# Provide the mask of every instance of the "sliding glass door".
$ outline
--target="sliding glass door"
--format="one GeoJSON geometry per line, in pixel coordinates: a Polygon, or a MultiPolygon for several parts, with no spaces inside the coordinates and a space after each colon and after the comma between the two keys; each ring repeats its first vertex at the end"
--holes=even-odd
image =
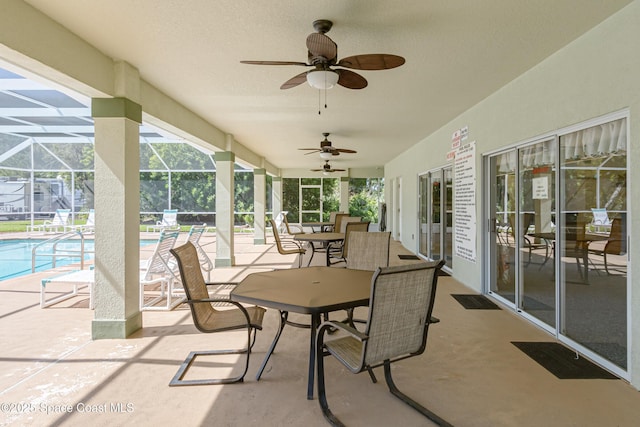
{"type": "Polygon", "coordinates": [[[627,179],[627,125],[625,117],[598,123],[593,123],[500,152],[485,157],[488,225],[486,245],[487,291],[532,321],[553,333],[561,340],[623,377],[627,370],[628,340],[627,336],[628,244],[627,179]]]}
{"type": "Polygon", "coordinates": [[[453,194],[452,189],[453,181],[452,168],[448,167],[426,173],[419,176],[419,249],[419,253],[430,259],[437,260],[444,259],[446,263],[446,268],[451,269],[453,265],[453,194]]]}

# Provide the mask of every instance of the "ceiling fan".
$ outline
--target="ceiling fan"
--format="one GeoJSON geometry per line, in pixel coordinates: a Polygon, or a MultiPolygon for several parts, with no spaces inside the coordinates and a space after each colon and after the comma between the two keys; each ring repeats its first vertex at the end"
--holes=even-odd
{"type": "Polygon", "coordinates": [[[346,170],[344,169],[336,169],[332,168],[329,164],[329,160],[325,160],[325,163],[321,169],[312,169],[310,170],[316,172],[321,171],[326,174],[334,172],[343,172],[346,170]]]}
{"type": "Polygon", "coordinates": [[[310,151],[304,155],[320,152],[320,157],[326,160],[330,159],[332,156],[336,156],[342,153],[358,153],[354,150],[333,147],[331,142],[327,139],[330,134],[328,133],[323,133],[324,140],[320,142],[320,148],[300,148],[299,150],[310,151]]]}
{"type": "Polygon", "coordinates": [[[403,65],[406,60],[401,56],[386,54],[368,54],[351,56],[337,60],[337,44],[325,34],[332,28],[333,23],[329,20],[321,19],[313,22],[313,26],[316,32],[310,34],[307,38],[306,43],[308,50],[308,63],[289,61],[239,61],[244,64],[265,65],[292,65],[308,67],[314,67],[314,70],[306,71],[291,78],[281,85],[280,89],[288,89],[299,85],[306,81],[313,87],[319,89],[330,89],[337,84],[350,89],[362,89],[368,85],[366,78],[348,69],[365,70],[378,70],[391,69],[403,65]],[[347,69],[335,69],[331,67],[341,67],[347,69]]]}

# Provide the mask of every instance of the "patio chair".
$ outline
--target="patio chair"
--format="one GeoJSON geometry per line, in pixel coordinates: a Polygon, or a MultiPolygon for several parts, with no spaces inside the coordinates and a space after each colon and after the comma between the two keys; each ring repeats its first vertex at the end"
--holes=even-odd
{"type": "Polygon", "coordinates": [[[329,254],[329,264],[336,264],[342,262],[346,262],[349,250],[349,238],[351,233],[356,232],[367,232],[370,224],[370,220],[365,222],[349,222],[345,223],[345,237],[343,241],[330,244],[328,248],[329,254]],[[335,259],[337,260],[331,263],[331,259],[335,259]]]}
{"type": "Polygon", "coordinates": [[[610,233],[606,243],[602,250],[597,250],[589,249],[589,252],[594,254],[603,256],[605,270],[608,275],[613,275],[609,270],[609,262],[607,258],[607,254],[612,255],[623,255],[627,253],[627,248],[626,225],[622,218],[617,217],[612,220],[610,233]]]}
{"type": "MultiPolygon", "coordinates": [[[[374,271],[378,268],[386,268],[389,264],[390,232],[351,232],[348,237],[349,251],[349,255],[346,261],[346,267],[350,269],[361,270],[374,271]]],[[[347,312],[347,318],[342,322],[347,322],[350,326],[355,327],[354,322],[361,323],[366,323],[366,320],[354,318],[354,310],[350,308],[347,312]]]]}
{"type": "Polygon", "coordinates": [[[283,217],[283,221],[287,235],[292,236],[294,236],[300,234],[305,234],[305,232],[301,225],[297,224],[290,224],[288,221],[286,213],[283,217]]]}
{"type": "Polygon", "coordinates": [[[187,242],[191,242],[195,247],[197,251],[200,264],[203,271],[207,273],[207,281],[210,281],[210,274],[214,267],[212,262],[202,247],[199,242],[207,227],[206,223],[199,226],[194,224],[190,229],[187,238],[187,242]]]}
{"type": "Polygon", "coordinates": [[[343,218],[345,218],[349,216],[349,214],[347,213],[336,213],[335,218],[335,220],[332,231],[335,232],[340,232],[343,218]]]}
{"type": "MultiPolygon", "coordinates": [[[[523,247],[528,249],[528,258],[525,267],[531,263],[532,255],[533,250],[541,249],[545,249],[545,258],[543,266],[549,258],[549,246],[546,241],[540,242],[536,242],[534,237],[527,235],[530,227],[534,223],[535,219],[535,214],[531,213],[524,213],[522,217],[522,229],[523,247]]],[[[512,229],[514,229],[514,224],[512,224],[512,229]]]]}
{"type": "Polygon", "coordinates": [[[348,213],[344,212],[330,212],[329,220],[332,224],[328,230],[326,231],[333,231],[335,228],[336,219],[338,215],[348,215],[348,213]]]}
{"type": "Polygon", "coordinates": [[[57,209],[52,220],[46,220],[41,224],[35,225],[31,225],[27,226],[27,232],[41,231],[42,232],[53,232],[55,233],[64,232],[69,223],[71,209],[57,209]]]}
{"type": "Polygon", "coordinates": [[[223,384],[237,382],[242,382],[248,369],[251,349],[255,342],[256,330],[261,330],[265,309],[257,306],[245,307],[239,303],[225,299],[210,298],[202,273],[196,247],[190,241],[170,251],[176,259],[179,268],[181,281],[185,291],[195,327],[202,333],[212,333],[239,330],[247,330],[247,344],[245,348],[201,351],[191,351],[169,384],[171,386],[223,384]],[[213,379],[195,379],[187,380],[183,379],[190,367],[198,356],[219,355],[227,355],[230,354],[246,354],[246,360],[242,373],[234,377],[213,379]],[[232,309],[216,310],[212,303],[221,303],[236,306],[232,309]]]}
{"type": "Polygon", "coordinates": [[[289,241],[283,242],[279,234],[276,223],[273,219],[269,219],[272,229],[278,252],[282,255],[298,254],[298,268],[300,268],[302,264],[302,260],[303,256],[306,252],[306,250],[300,246],[299,242],[293,241],[289,241]]]}
{"type": "Polygon", "coordinates": [[[68,225],[65,227],[65,231],[72,231],[87,232],[89,233],[95,231],[95,210],[91,208],[88,212],[87,218],[85,224],[77,225],[68,225]]]}
{"type": "Polygon", "coordinates": [[[438,321],[432,315],[436,292],[438,273],[445,261],[434,261],[377,269],[372,279],[369,314],[365,331],[362,333],[341,322],[329,321],[322,323],[318,331],[317,345],[318,399],[324,416],[332,426],[343,426],[342,422],[329,409],[326,393],[324,366],[324,357],[332,355],[352,373],[357,373],[380,366],[384,367],[385,379],[391,393],[398,398],[437,424],[443,426],[451,426],[447,422],[400,391],[392,379],[391,364],[412,357],[420,355],[425,351],[429,325],[438,321]],[[324,342],[325,335],[334,327],[347,335],[324,342]]]}
{"type": "Polygon", "coordinates": [[[150,225],[145,228],[147,232],[153,231],[172,230],[179,230],[180,226],[177,221],[178,209],[165,209],[161,220],[157,221],[155,225],[150,225]]]}
{"type": "Polygon", "coordinates": [[[174,246],[179,235],[179,231],[172,231],[162,230],[152,256],[147,261],[141,261],[140,284],[140,310],[171,310],[184,301],[184,295],[177,295],[173,287],[174,281],[176,277],[176,264],[170,252],[174,246]],[[151,285],[160,285],[160,294],[148,301],[144,300],[145,292],[145,288],[151,285]],[[166,305],[157,305],[157,303],[166,298],[166,305]]]}

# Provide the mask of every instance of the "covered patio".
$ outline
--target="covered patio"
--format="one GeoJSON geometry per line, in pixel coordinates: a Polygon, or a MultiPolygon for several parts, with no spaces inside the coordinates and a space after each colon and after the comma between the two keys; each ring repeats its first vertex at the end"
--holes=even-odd
{"type": "MultiPolygon", "coordinates": [[[[189,351],[238,344],[245,338],[239,333],[203,335],[194,328],[188,308],[183,305],[172,311],[143,313],[145,327],[126,339],[91,340],[90,324],[94,314],[88,307],[88,296],[81,296],[46,309],[38,308],[39,281],[50,272],[0,282],[3,354],[0,358],[0,395],[3,404],[16,404],[11,411],[2,406],[1,424],[26,425],[184,425],[326,425],[316,399],[306,400],[306,367],[308,352],[308,330],[287,327],[260,381],[255,381],[256,372],[278,326],[278,311],[269,309],[253,350],[249,371],[243,383],[220,386],[168,387],[169,382],[189,351]],[[30,410],[16,410],[20,404],[33,405],[30,410]]],[[[507,310],[465,309],[451,294],[471,294],[471,290],[449,276],[440,277],[434,313],[442,322],[431,327],[425,354],[393,365],[397,386],[455,426],[503,426],[578,425],[582,426],[635,425],[640,415],[637,391],[621,379],[559,379],[513,345],[511,341],[553,341],[551,336],[507,310]]],[[[332,409],[349,426],[385,425],[431,425],[429,421],[393,397],[382,382],[372,384],[367,374],[353,375],[333,360],[327,360],[327,393],[332,409]]],[[[233,267],[214,270],[213,280],[238,280],[251,272],[296,267],[295,255],[279,256],[270,235],[265,245],[254,245],[250,235],[237,235],[237,264],[233,267]]],[[[413,262],[399,259],[397,255],[410,253],[397,242],[392,240],[390,264],[413,262]]],[[[215,256],[215,235],[209,234],[201,240],[210,257],[215,256]]],[[[208,370],[216,370],[217,363],[203,361],[202,366],[208,370]]],[[[232,368],[240,368],[235,355],[227,361],[232,368]]],[[[322,257],[316,257],[312,264],[322,263],[322,257]]]]}

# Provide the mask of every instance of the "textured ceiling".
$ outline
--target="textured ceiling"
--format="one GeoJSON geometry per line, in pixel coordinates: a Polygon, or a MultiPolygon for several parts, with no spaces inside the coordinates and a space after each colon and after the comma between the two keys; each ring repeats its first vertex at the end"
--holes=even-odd
{"type": "Polygon", "coordinates": [[[324,132],[330,132],[333,146],[358,150],[356,155],[340,155],[331,163],[335,168],[373,167],[382,165],[626,5],[630,0],[459,0],[410,0],[399,2],[376,0],[257,1],[253,0],[28,0],[27,2],[114,59],[125,60],[137,68],[143,78],[266,159],[279,168],[317,168],[323,163],[317,155],[305,155],[297,148],[318,146],[324,132]],[[307,61],[306,36],[313,31],[312,21],[323,18],[335,22],[328,35],[338,44],[338,58],[359,54],[386,53],[404,56],[407,64],[393,70],[360,72],[370,83],[366,89],[352,90],[339,87],[327,91],[327,107],[319,116],[319,92],[305,84],[283,91],[279,85],[305,69],[293,66],[260,66],[240,64],[241,60],[307,61]]]}

